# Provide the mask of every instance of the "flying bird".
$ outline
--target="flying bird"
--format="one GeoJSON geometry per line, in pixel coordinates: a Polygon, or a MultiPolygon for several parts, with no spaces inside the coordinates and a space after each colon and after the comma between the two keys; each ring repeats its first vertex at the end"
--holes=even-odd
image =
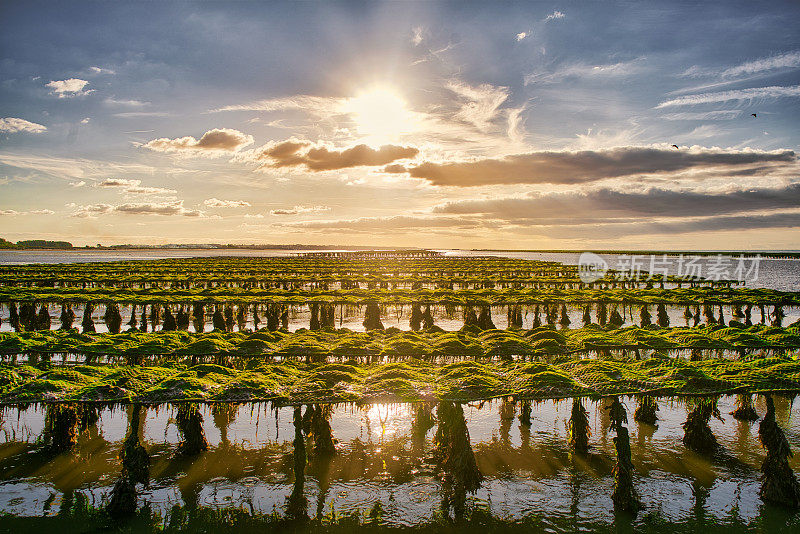
{"type": "Polygon", "coordinates": [[[752,113],[751,116],[755,118],[757,117],[757,114],[756,113],[752,113]]]}
{"type": "Polygon", "coordinates": [[[672,147],[676,149],[680,149],[679,148],[677,145],[673,144],[672,147]]]}

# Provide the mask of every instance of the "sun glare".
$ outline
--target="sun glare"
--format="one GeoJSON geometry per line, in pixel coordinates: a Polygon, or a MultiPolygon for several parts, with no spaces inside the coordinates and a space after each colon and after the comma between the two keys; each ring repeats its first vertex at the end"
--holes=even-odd
{"type": "Polygon", "coordinates": [[[407,105],[403,98],[391,89],[383,87],[377,87],[364,92],[355,97],[348,100],[345,111],[352,115],[358,134],[365,137],[364,141],[375,144],[381,144],[396,141],[403,135],[410,133],[414,128],[414,114],[407,109],[407,105]]]}

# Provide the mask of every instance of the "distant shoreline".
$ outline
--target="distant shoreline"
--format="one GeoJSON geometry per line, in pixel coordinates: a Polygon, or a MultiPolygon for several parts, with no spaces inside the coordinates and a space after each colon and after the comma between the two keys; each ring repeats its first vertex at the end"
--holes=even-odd
{"type": "MultiPolygon", "coordinates": [[[[44,252],[71,253],[116,253],[128,251],[145,252],[179,251],[183,252],[236,251],[306,251],[310,250],[315,251],[338,250],[347,251],[370,250],[421,250],[421,247],[377,247],[329,246],[278,245],[274,246],[263,246],[179,247],[137,246],[114,247],[75,247],[66,249],[62,248],[10,248],[0,249],[0,252],[19,253],[44,252]]],[[[434,248],[431,250],[462,250],[466,252],[507,252],[559,254],[579,254],[585,252],[600,254],[627,255],[681,255],[714,256],[718,255],[751,257],[760,256],[766,258],[791,259],[800,259],[800,250],[640,250],[618,249],[442,249],[434,248]]]]}

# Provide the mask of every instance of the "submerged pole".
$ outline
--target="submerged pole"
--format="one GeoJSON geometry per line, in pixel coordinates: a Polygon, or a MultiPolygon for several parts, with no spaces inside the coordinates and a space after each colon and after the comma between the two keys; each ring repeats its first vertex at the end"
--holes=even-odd
{"type": "Polygon", "coordinates": [[[293,441],[293,461],[294,481],[293,490],[287,501],[287,516],[292,519],[297,520],[307,518],[307,508],[308,504],[307,499],[304,494],[304,482],[306,459],[305,443],[303,435],[303,419],[300,405],[294,408],[293,420],[295,431],[295,437],[293,441]]]}
{"type": "Polygon", "coordinates": [[[572,452],[582,454],[587,453],[589,448],[588,442],[591,432],[589,425],[588,414],[580,398],[574,398],[573,401],[571,415],[567,426],[569,447],[572,452]]]}
{"type": "Polygon", "coordinates": [[[775,420],[775,407],[771,395],[765,395],[767,411],[759,427],[759,440],[768,453],[761,466],[762,482],[760,493],[762,500],[789,508],[800,508],[800,485],[787,460],[793,456],[790,446],[783,431],[775,420]]]}
{"type": "Polygon", "coordinates": [[[467,493],[475,493],[481,485],[483,477],[478,468],[473,450],[470,443],[469,433],[461,404],[448,402],[441,402],[437,413],[439,426],[435,435],[436,455],[444,474],[442,492],[442,508],[447,515],[452,508],[455,519],[463,518],[465,510],[467,493]]]}

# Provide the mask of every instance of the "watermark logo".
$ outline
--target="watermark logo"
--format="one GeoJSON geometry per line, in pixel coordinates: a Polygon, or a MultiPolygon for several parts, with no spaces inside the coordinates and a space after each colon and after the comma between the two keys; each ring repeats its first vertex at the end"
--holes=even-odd
{"type": "Polygon", "coordinates": [[[591,252],[584,252],[579,256],[578,267],[578,272],[580,280],[584,283],[591,283],[603,278],[608,270],[608,264],[603,258],[596,254],[591,252]]]}

